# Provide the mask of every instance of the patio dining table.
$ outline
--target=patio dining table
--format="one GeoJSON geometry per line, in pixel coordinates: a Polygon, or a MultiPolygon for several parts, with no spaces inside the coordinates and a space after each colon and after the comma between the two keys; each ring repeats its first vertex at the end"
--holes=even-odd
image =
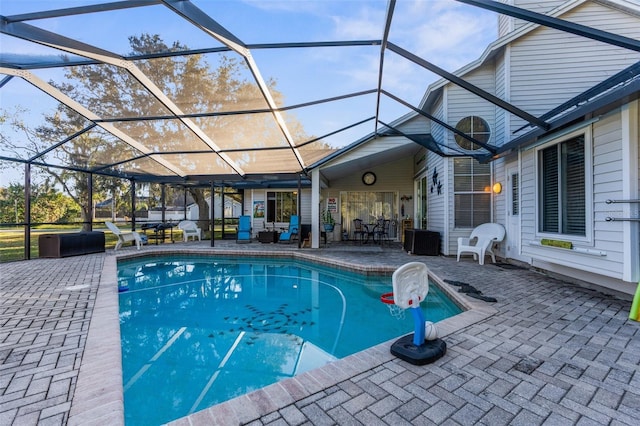
{"type": "Polygon", "coordinates": [[[146,231],[148,230],[153,232],[153,237],[155,240],[155,244],[158,245],[158,240],[161,239],[163,243],[166,236],[166,230],[169,229],[170,231],[170,239],[173,244],[174,242],[173,235],[172,231],[176,224],[171,222],[157,222],[153,223],[145,223],[141,225],[141,229],[146,235],[146,231]]]}
{"type": "Polygon", "coordinates": [[[363,234],[364,238],[363,244],[367,244],[369,242],[370,236],[371,238],[373,243],[377,245],[376,238],[376,232],[378,225],[377,221],[376,223],[363,224],[364,232],[365,230],[364,236],[363,234]]]}

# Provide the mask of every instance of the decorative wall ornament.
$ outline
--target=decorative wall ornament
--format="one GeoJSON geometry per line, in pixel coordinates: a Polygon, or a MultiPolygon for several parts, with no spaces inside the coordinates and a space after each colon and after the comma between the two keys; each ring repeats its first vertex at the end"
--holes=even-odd
{"type": "Polygon", "coordinates": [[[434,171],[432,177],[432,184],[430,187],[430,192],[433,193],[435,187],[437,190],[437,194],[440,195],[442,194],[442,184],[440,180],[438,178],[438,173],[436,168],[434,168],[434,171]]]}

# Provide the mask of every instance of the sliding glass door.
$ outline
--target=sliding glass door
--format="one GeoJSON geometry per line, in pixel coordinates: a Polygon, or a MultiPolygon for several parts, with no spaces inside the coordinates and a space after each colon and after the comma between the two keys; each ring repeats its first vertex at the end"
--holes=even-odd
{"type": "Polygon", "coordinates": [[[364,224],[374,224],[381,217],[391,220],[389,232],[389,237],[394,240],[397,236],[397,192],[368,192],[355,191],[351,192],[341,192],[340,197],[342,228],[343,233],[347,231],[349,238],[353,238],[353,219],[361,219],[364,224]]]}

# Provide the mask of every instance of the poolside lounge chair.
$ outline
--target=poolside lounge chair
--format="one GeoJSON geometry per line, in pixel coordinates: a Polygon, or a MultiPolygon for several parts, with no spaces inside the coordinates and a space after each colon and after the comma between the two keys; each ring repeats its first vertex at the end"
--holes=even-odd
{"type": "Polygon", "coordinates": [[[178,228],[182,230],[183,234],[184,242],[187,242],[189,237],[193,237],[193,241],[197,237],[199,242],[201,240],[202,232],[201,228],[199,228],[195,222],[189,220],[185,220],[178,223],[178,228]]]}
{"type": "Polygon", "coordinates": [[[239,222],[237,230],[236,242],[238,243],[242,242],[249,243],[251,242],[251,217],[247,215],[243,215],[239,217],[239,222]]]}
{"type": "Polygon", "coordinates": [[[288,230],[280,234],[279,239],[280,242],[285,242],[289,243],[293,240],[298,238],[299,228],[299,217],[296,215],[291,215],[288,230]]]}
{"type": "Polygon", "coordinates": [[[473,253],[474,259],[479,258],[479,265],[484,265],[484,258],[486,254],[490,255],[494,264],[495,262],[495,255],[493,251],[493,245],[503,240],[505,236],[505,229],[501,224],[493,223],[486,223],[478,226],[473,230],[469,238],[458,237],[458,242],[457,261],[459,261],[461,253],[473,253]],[[473,245],[472,240],[476,240],[473,245]]]}
{"type": "Polygon", "coordinates": [[[115,252],[121,247],[123,243],[128,242],[135,242],[135,243],[139,251],[143,243],[143,238],[138,232],[134,231],[127,232],[123,232],[118,228],[111,222],[108,221],[104,223],[112,233],[117,236],[118,240],[114,249],[115,252]]]}

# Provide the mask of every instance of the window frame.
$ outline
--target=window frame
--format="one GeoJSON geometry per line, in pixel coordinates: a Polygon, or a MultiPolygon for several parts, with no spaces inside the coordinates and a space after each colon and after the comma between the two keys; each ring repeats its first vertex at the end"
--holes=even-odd
{"type": "Polygon", "coordinates": [[[269,190],[271,191],[265,191],[265,217],[264,219],[266,223],[289,223],[291,215],[298,215],[298,198],[299,194],[297,190],[285,190],[275,191],[269,190]],[[286,193],[291,194],[293,206],[292,212],[289,214],[289,218],[285,218],[283,214],[284,208],[283,206],[278,204],[282,201],[282,196],[286,193]],[[272,192],[274,195],[274,200],[269,199],[272,192]],[[272,213],[275,217],[271,218],[272,213]],[[273,203],[273,209],[271,206],[273,203]]]}
{"type": "Polygon", "coordinates": [[[489,166],[489,170],[487,174],[476,173],[476,166],[473,164],[478,162],[472,157],[461,157],[452,159],[451,164],[451,173],[453,180],[453,197],[452,201],[453,205],[453,223],[454,229],[472,229],[482,223],[493,221],[493,205],[494,201],[491,189],[491,182],[493,182],[493,168],[489,166]],[[472,209],[471,225],[467,226],[458,224],[458,214],[457,195],[464,196],[468,195],[472,197],[472,203],[475,196],[484,196],[488,197],[488,220],[475,222],[473,213],[476,209],[472,209]],[[472,171],[470,174],[456,173],[456,161],[461,159],[468,160],[472,163],[472,171]],[[456,190],[456,177],[470,176],[471,180],[471,190],[468,191],[456,190]],[[476,176],[488,176],[488,180],[482,190],[474,190],[473,187],[477,185],[475,181],[476,176]]]}
{"type": "Polygon", "coordinates": [[[591,126],[585,127],[563,135],[535,148],[535,209],[535,224],[534,226],[536,239],[546,238],[567,240],[583,244],[588,244],[592,245],[594,241],[593,234],[594,221],[593,192],[593,143],[591,126]],[[580,136],[584,136],[584,174],[585,196],[585,235],[567,234],[560,232],[547,232],[541,231],[542,210],[542,174],[541,151],[568,141],[580,136]]]}
{"type": "MultiPolygon", "coordinates": [[[[454,127],[458,130],[466,134],[466,135],[486,144],[490,143],[492,136],[492,129],[487,120],[478,115],[469,115],[459,119],[454,127]],[[486,129],[485,131],[478,131],[474,130],[475,126],[473,121],[479,120],[486,129]],[[459,128],[464,120],[469,120],[470,131],[465,131],[459,128]],[[478,137],[486,135],[486,141],[484,137],[478,137]]],[[[456,134],[453,134],[455,144],[461,149],[467,152],[474,152],[484,148],[456,134]],[[463,144],[469,144],[468,148],[463,146],[463,144]]]]}

